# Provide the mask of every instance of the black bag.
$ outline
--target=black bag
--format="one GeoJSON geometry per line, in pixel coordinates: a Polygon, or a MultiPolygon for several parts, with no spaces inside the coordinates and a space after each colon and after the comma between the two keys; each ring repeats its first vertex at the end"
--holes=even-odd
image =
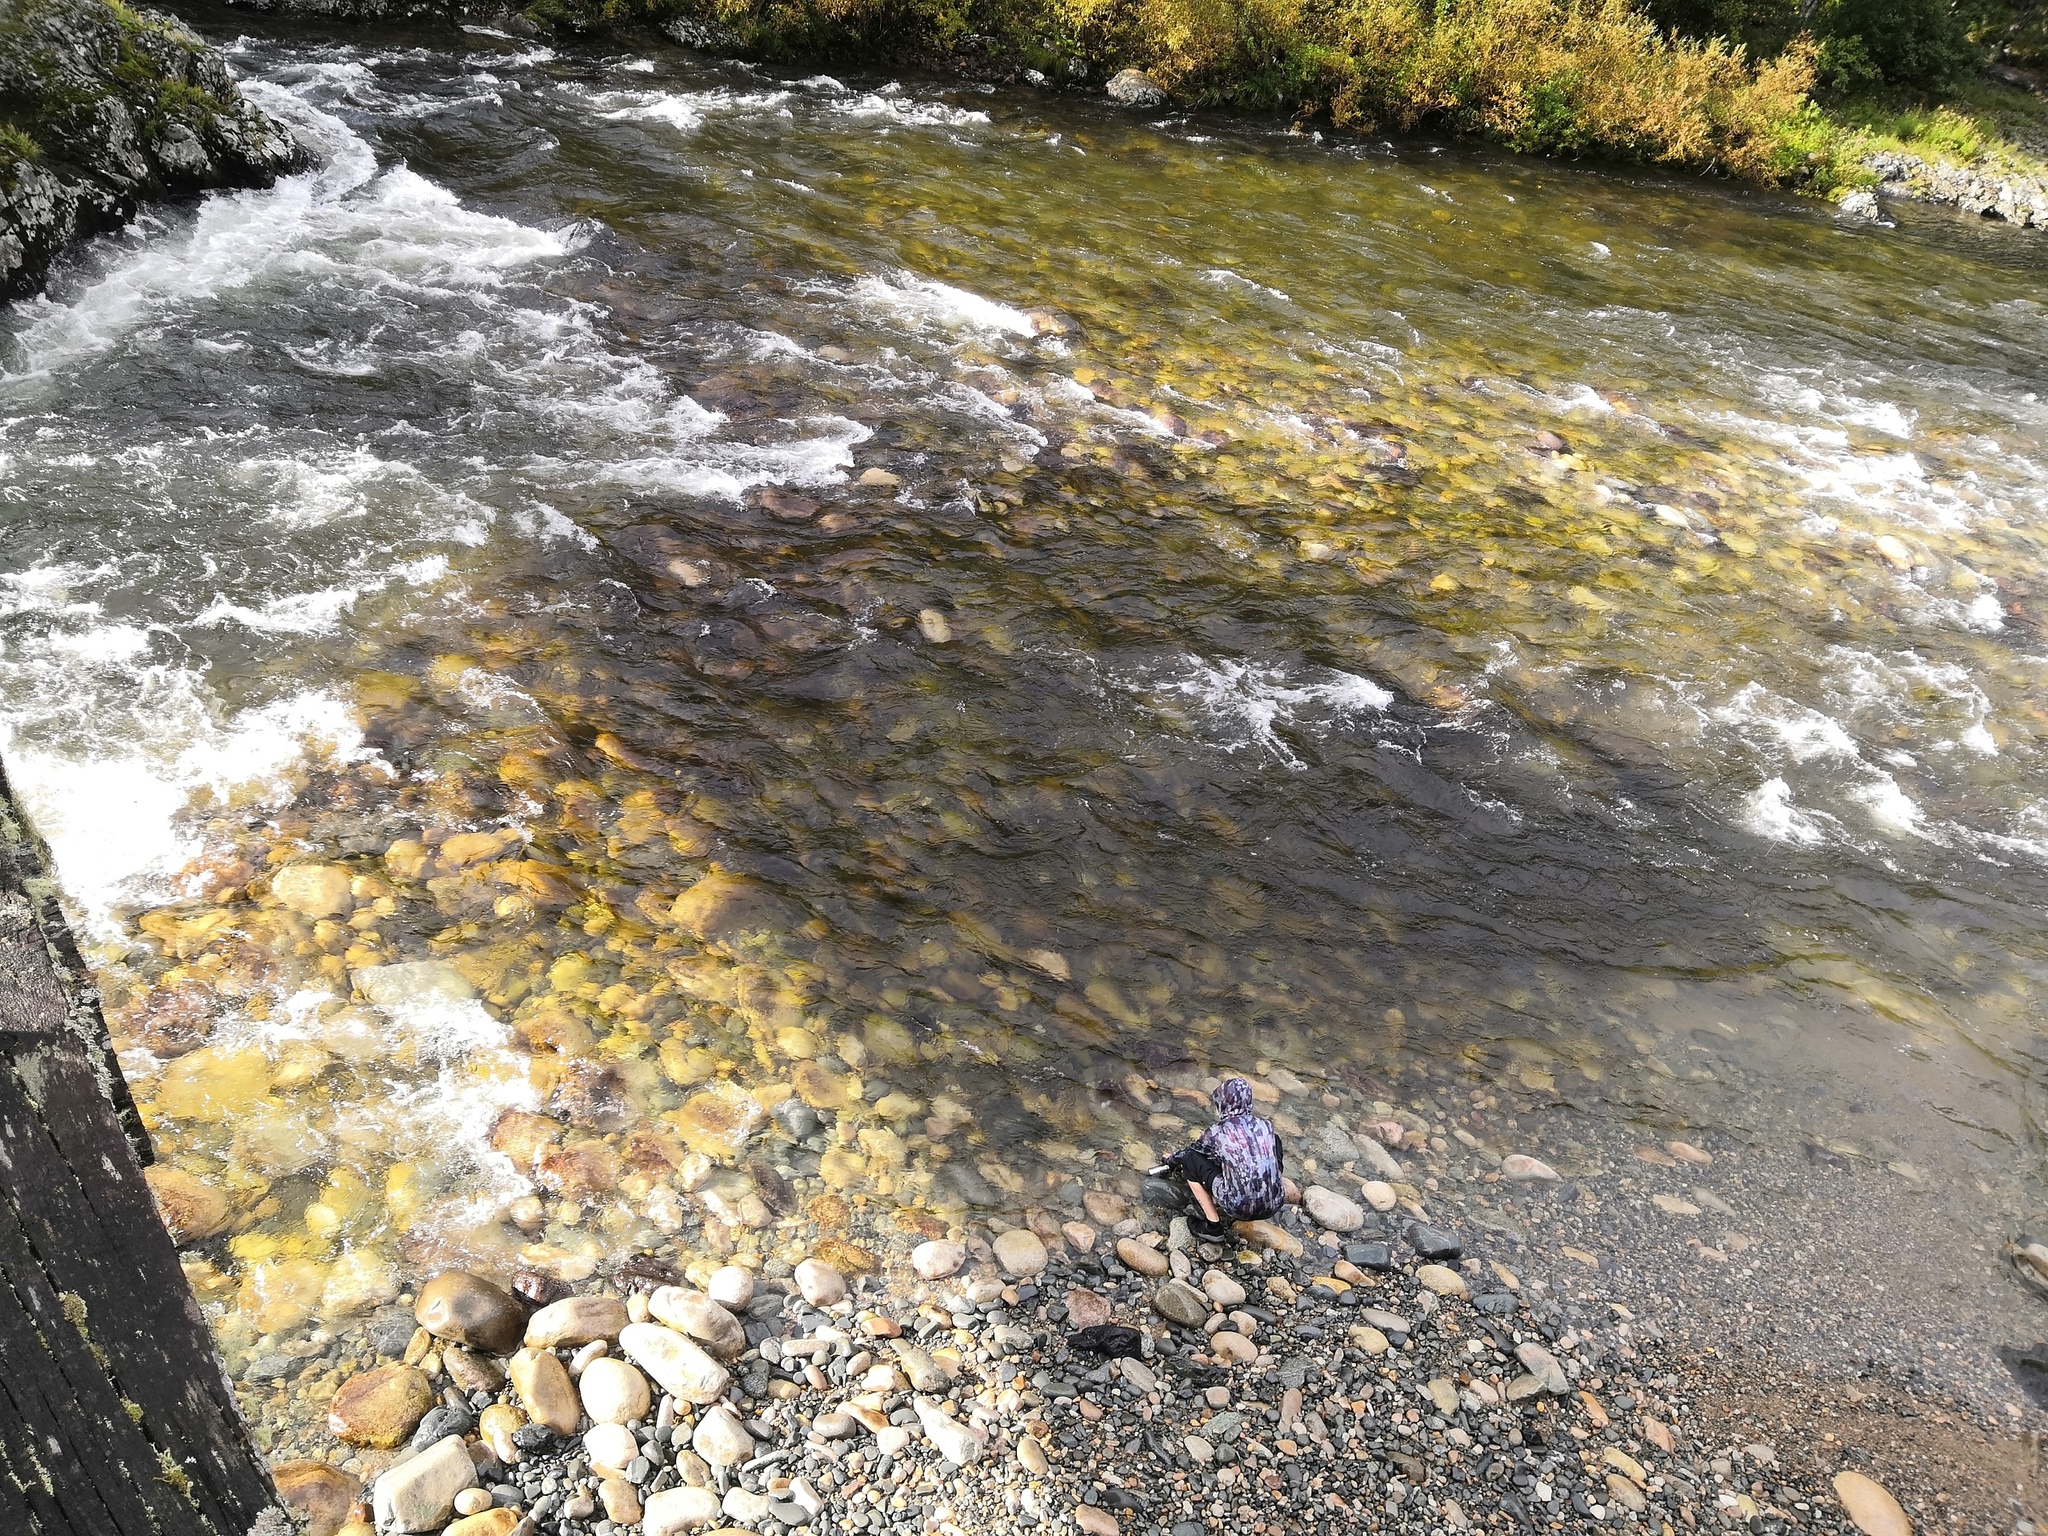
{"type": "Polygon", "coordinates": [[[1138,1358],[1142,1356],[1143,1335],[1139,1330],[1127,1326],[1112,1324],[1099,1324],[1077,1331],[1069,1336],[1069,1342],[1080,1349],[1112,1358],[1138,1358]]]}

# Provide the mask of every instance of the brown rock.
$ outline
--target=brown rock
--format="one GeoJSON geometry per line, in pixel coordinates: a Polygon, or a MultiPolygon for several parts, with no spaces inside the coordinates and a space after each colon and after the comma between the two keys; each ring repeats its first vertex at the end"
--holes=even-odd
{"type": "Polygon", "coordinates": [[[434,1403],[434,1395],[427,1377],[415,1367],[396,1363],[363,1372],[343,1382],[330,1403],[329,1430],[348,1445],[390,1450],[405,1442],[434,1403]]]}
{"type": "Polygon", "coordinates": [[[615,1341],[629,1320],[626,1304],[620,1298],[601,1295],[570,1296],[545,1306],[533,1314],[526,1324],[523,1342],[527,1348],[579,1347],[600,1339],[615,1341]]]}
{"type": "Polygon", "coordinates": [[[503,1368],[493,1359],[462,1346],[450,1344],[441,1350],[442,1363],[454,1385],[466,1394],[480,1390],[494,1393],[503,1386],[505,1378],[503,1368]]]}
{"type": "Polygon", "coordinates": [[[1084,1504],[1075,1506],[1074,1515],[1078,1528],[1088,1536],[1120,1536],[1120,1527],[1115,1517],[1099,1507],[1084,1504]]]}
{"type": "Polygon", "coordinates": [[[1834,1489],[1851,1521],[1867,1536],[1912,1536],[1912,1525],[1896,1498],[1880,1484],[1861,1472],[1846,1470],[1836,1474],[1833,1480],[1834,1489]]]}
{"type": "Polygon", "coordinates": [[[534,1180],[544,1188],[573,1201],[583,1202],[614,1190],[621,1173],[616,1154],[601,1141],[589,1140],[549,1149],[541,1154],[534,1169],[534,1180]]]}
{"type": "Polygon", "coordinates": [[[505,1355],[520,1347],[527,1321],[527,1310],[511,1293],[480,1277],[464,1271],[446,1271],[430,1279],[420,1292],[415,1308],[416,1321],[437,1339],[461,1344],[490,1354],[505,1355]]]}
{"type": "Polygon", "coordinates": [[[442,1536],[508,1536],[520,1523],[524,1516],[522,1511],[511,1507],[498,1507],[460,1518],[444,1528],[442,1536]]]}
{"type": "Polygon", "coordinates": [[[549,1098],[548,1109],[578,1128],[604,1133],[624,1130],[634,1117],[634,1110],[623,1079],[613,1067],[593,1063],[570,1063],[549,1098]]]}
{"type": "Polygon", "coordinates": [[[304,1524],[303,1536],[333,1536],[348,1520],[352,1508],[361,1494],[362,1485],[357,1478],[323,1461],[293,1461],[274,1465],[271,1472],[280,1497],[304,1524]]]}
{"type": "Polygon", "coordinates": [[[182,1246],[205,1241],[227,1228],[233,1207],[227,1194],[190,1173],[161,1162],[144,1170],[144,1175],[156,1200],[160,1214],[176,1245],[182,1246]]]}
{"type": "Polygon", "coordinates": [[[522,1349],[512,1357],[509,1373],[513,1386],[530,1418],[561,1437],[575,1433],[581,1414],[580,1401],[566,1368],[552,1352],[522,1349]]]}
{"type": "Polygon", "coordinates": [[[514,1110],[501,1115],[491,1131],[491,1144],[493,1149],[506,1155],[522,1173],[530,1171],[541,1153],[558,1142],[565,1129],[560,1122],[547,1116],[514,1110]]]}
{"type": "Polygon", "coordinates": [[[1151,1277],[1166,1275],[1171,1267],[1168,1255],[1160,1250],[1131,1238],[1123,1238],[1116,1245],[1116,1256],[1126,1267],[1139,1274],[1151,1277]]]}
{"type": "Polygon", "coordinates": [[[1066,1299],[1069,1323],[1076,1329],[1090,1328],[1108,1322],[1113,1314],[1110,1303],[1098,1293],[1091,1290],[1078,1288],[1069,1292],[1066,1299]]]}

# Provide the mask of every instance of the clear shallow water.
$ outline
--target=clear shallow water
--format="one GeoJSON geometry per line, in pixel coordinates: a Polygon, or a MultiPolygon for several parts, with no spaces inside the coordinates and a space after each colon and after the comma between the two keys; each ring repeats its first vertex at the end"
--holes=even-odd
{"type": "Polygon", "coordinates": [[[1025,93],[764,75],[666,50],[560,53],[475,32],[245,40],[235,55],[259,101],[303,126],[321,170],[144,223],[6,317],[0,347],[0,741],[99,951],[124,1058],[168,1160],[234,1196],[200,1274],[233,1358],[375,1298],[454,1256],[577,1272],[635,1241],[777,1253],[809,1242],[805,1201],[834,1188],[918,1224],[1028,1206],[1050,1174],[1147,1162],[1201,1117],[1131,1086],[1268,1063],[1400,1100],[1403,1069],[1659,1123],[1810,1137],[1916,1165],[1978,1236],[2022,1220],[2037,1189],[2048,811],[2043,637],[2048,278],[2024,237],[1923,216],[1901,233],[1838,228],[1822,210],[1720,189],[1206,123],[1138,123],[1025,93]],[[751,1232],[762,1165],[709,1174],[720,1081],[794,1086],[824,1109],[824,1141],[775,1153],[779,1228],[751,1232]],[[525,1232],[504,1218],[534,1183],[489,1137],[508,1107],[572,1120],[525,1232]],[[338,867],[345,895],[270,880],[291,863],[338,867]]]}

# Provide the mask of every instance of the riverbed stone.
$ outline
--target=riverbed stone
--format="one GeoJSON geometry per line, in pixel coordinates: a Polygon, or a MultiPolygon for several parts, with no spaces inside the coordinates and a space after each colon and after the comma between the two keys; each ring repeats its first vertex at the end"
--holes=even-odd
{"type": "Polygon", "coordinates": [[[333,1536],[348,1519],[350,1510],[362,1492],[360,1479],[323,1461],[300,1460],[278,1463],[270,1469],[281,1500],[305,1523],[301,1536],[333,1536]]]}
{"type": "Polygon", "coordinates": [[[595,1424],[628,1424],[644,1417],[652,1405],[652,1394],[646,1379],[640,1371],[626,1361],[605,1357],[589,1362],[578,1381],[578,1391],[584,1411],[595,1424]]]}
{"type": "Polygon", "coordinates": [[[844,1278],[835,1267],[818,1258],[810,1258],[797,1265],[793,1277],[804,1300],[817,1307],[827,1307],[845,1299],[846,1289],[844,1278]]]}
{"type": "Polygon", "coordinates": [[[406,1442],[435,1402],[432,1386],[425,1374],[411,1365],[393,1364],[363,1372],[344,1380],[329,1404],[328,1429],[345,1444],[388,1451],[406,1442]]]}
{"type": "Polygon", "coordinates": [[[1528,1373],[1535,1378],[1545,1392],[1561,1396],[1569,1391],[1569,1381],[1562,1367],[1554,1356],[1543,1346],[1532,1341],[1516,1345],[1516,1356],[1528,1373]]]}
{"type": "Polygon", "coordinates": [[[458,1343],[495,1355],[509,1354],[520,1347],[527,1324],[527,1309],[510,1292],[479,1276],[465,1271],[445,1271],[433,1277],[421,1289],[414,1310],[417,1322],[437,1339],[458,1343]]]}
{"type": "Polygon", "coordinates": [[[586,1432],[582,1439],[583,1448],[594,1466],[606,1474],[619,1473],[640,1453],[634,1434],[620,1423],[599,1423],[586,1432]]]}
{"type": "Polygon", "coordinates": [[[1435,1264],[1458,1260],[1462,1255],[1462,1244],[1454,1233],[1428,1223],[1417,1221],[1410,1224],[1406,1234],[1410,1245],[1420,1257],[1435,1264]]]}
{"type": "Polygon", "coordinates": [[[1375,1211],[1384,1213],[1393,1210],[1398,1203],[1398,1197],[1391,1184],[1380,1180],[1374,1180],[1363,1183],[1361,1193],[1367,1205],[1375,1211]]]}
{"type": "Polygon", "coordinates": [[[1867,1536],[1912,1536],[1912,1526],[1899,1502],[1884,1486],[1865,1474],[1852,1470],[1845,1470],[1834,1475],[1833,1487],[1851,1521],[1867,1536]]]}
{"type": "Polygon", "coordinates": [[[730,1364],[749,1347],[744,1329],[731,1312],[701,1292],[685,1287],[668,1286],[657,1289],[649,1298],[649,1311],[654,1319],[680,1331],[699,1342],[721,1363],[730,1364]]]}
{"type": "Polygon", "coordinates": [[[565,1366],[551,1351],[522,1349],[512,1357],[509,1373],[513,1387],[529,1417],[557,1435],[565,1436],[575,1433],[582,1407],[565,1366]]]}
{"type": "Polygon", "coordinates": [[[1501,1176],[1507,1181],[1521,1183],[1559,1183],[1560,1176],[1546,1163],[1532,1156],[1516,1153],[1503,1158],[1500,1167],[1501,1176]]]}
{"type": "Polygon", "coordinates": [[[372,1501],[378,1532],[393,1536],[441,1530],[453,1518],[453,1500],[460,1491],[477,1486],[475,1465],[461,1436],[452,1434],[426,1450],[385,1472],[374,1485],[372,1501]]]}
{"type": "Polygon", "coordinates": [[[1112,1315],[1112,1307],[1108,1300],[1093,1290],[1078,1288],[1069,1292],[1066,1299],[1069,1324],[1076,1329],[1090,1328],[1108,1322],[1112,1315]]]}
{"type": "Polygon", "coordinates": [[[272,874],[270,885],[272,895],[283,905],[304,916],[317,919],[341,916],[353,910],[352,877],[348,870],[336,864],[290,864],[272,874]]]}
{"type": "Polygon", "coordinates": [[[1247,1299],[1247,1290],[1236,1279],[1221,1269],[1211,1268],[1203,1275],[1202,1290],[1209,1300],[1225,1308],[1237,1307],[1247,1299]]]}
{"type": "Polygon", "coordinates": [[[927,1437],[946,1460],[956,1466],[967,1466],[978,1462],[986,1454],[988,1443],[987,1434],[969,1423],[946,1414],[935,1400],[920,1397],[914,1405],[927,1437]]]}
{"type": "Polygon", "coordinates": [[[1355,1201],[1320,1186],[1310,1185],[1303,1191],[1302,1204],[1309,1216],[1326,1229],[1341,1233],[1354,1232],[1364,1225],[1365,1213],[1355,1201]]]}
{"type": "Polygon", "coordinates": [[[1418,1283],[1440,1296],[1464,1296],[1470,1291],[1467,1283],[1457,1271],[1440,1264],[1426,1264],[1418,1267],[1414,1274],[1418,1283]]]}
{"type": "Polygon", "coordinates": [[[738,1416],[721,1402],[700,1416],[691,1438],[691,1447],[713,1467],[730,1467],[752,1459],[757,1444],[738,1416]]]}
{"type": "Polygon", "coordinates": [[[933,1281],[948,1278],[959,1270],[965,1261],[966,1250],[961,1243],[948,1240],[932,1240],[920,1244],[912,1251],[911,1262],[913,1270],[922,1280],[933,1281]]]}
{"type": "Polygon", "coordinates": [[[1203,1294],[1184,1282],[1173,1278],[1164,1282],[1153,1291],[1152,1304],[1155,1310],[1170,1321],[1185,1327],[1199,1327],[1209,1315],[1209,1301],[1203,1294]]]}
{"type": "Polygon", "coordinates": [[[625,1302],[618,1297],[602,1295],[578,1295],[553,1302],[533,1313],[524,1330],[524,1344],[529,1349],[577,1348],[599,1340],[615,1340],[629,1320],[625,1302]]]}
{"type": "Polygon", "coordinates": [[[227,1228],[233,1209],[229,1194],[194,1175],[167,1163],[158,1163],[144,1170],[144,1176],[156,1201],[160,1215],[175,1244],[182,1246],[207,1241],[227,1228]]]}
{"type": "Polygon", "coordinates": [[[737,1265],[724,1265],[714,1272],[707,1284],[707,1293],[714,1302],[734,1313],[744,1312],[755,1294],[755,1278],[752,1271],[737,1265]]]}
{"type": "Polygon", "coordinates": [[[1049,1254],[1044,1242],[1038,1235],[1027,1228],[1017,1228],[998,1235],[993,1245],[996,1259],[1006,1274],[1019,1279],[1027,1279],[1042,1273],[1049,1261],[1049,1254]]]}
{"type": "Polygon", "coordinates": [[[720,1496],[709,1487],[679,1487],[652,1494],[643,1501],[642,1536],[676,1536],[711,1524],[719,1518],[721,1511],[720,1496]]]}
{"type": "Polygon", "coordinates": [[[656,1322],[630,1324],[621,1332],[620,1343],[623,1353],[644,1370],[651,1379],[681,1402],[700,1405],[715,1402],[722,1396],[731,1379],[728,1370],[706,1351],[678,1331],[656,1322]]]}
{"type": "Polygon", "coordinates": [[[1135,1273],[1154,1278],[1168,1274],[1171,1266],[1168,1253],[1132,1238],[1123,1238],[1118,1241],[1115,1250],[1118,1260],[1135,1273]]]}

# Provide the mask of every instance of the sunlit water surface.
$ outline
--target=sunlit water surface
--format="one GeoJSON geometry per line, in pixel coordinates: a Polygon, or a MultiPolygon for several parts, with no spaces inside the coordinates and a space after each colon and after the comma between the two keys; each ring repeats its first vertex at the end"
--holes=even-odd
{"type": "Polygon", "coordinates": [[[1139,1166],[1204,1117],[1128,1084],[1268,1065],[1395,1099],[1412,1063],[1526,1106],[1559,1098],[1655,1124],[1813,1138],[1947,1184],[1972,1231],[2020,1220],[2037,1186],[2047,848],[2048,272],[2024,238],[1923,214],[1902,231],[1839,227],[1823,209],[1703,186],[1193,121],[1135,122],[1035,94],[761,74],[672,51],[571,51],[453,32],[243,41],[234,52],[253,97],[300,128],[323,164],[278,186],[148,218],[5,318],[0,344],[0,739],[102,964],[117,1036],[166,1161],[231,1194],[230,1227],[194,1263],[232,1360],[387,1298],[449,1258],[579,1274],[633,1244],[795,1253],[834,1189],[916,1233],[1044,1201],[1048,1175],[1139,1166]],[[725,1171],[707,1165],[789,1083],[823,1112],[818,1138],[725,1171]],[[566,1117],[531,1208],[533,1146],[492,1128],[508,1108],[566,1117]]]}

